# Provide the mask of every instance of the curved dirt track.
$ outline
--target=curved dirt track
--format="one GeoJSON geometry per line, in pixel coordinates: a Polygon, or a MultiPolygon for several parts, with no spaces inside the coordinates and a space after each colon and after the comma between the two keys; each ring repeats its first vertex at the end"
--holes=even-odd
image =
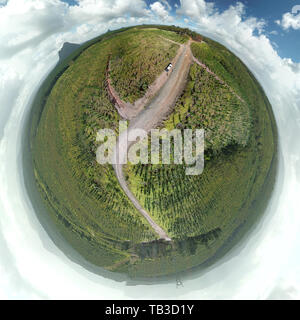
{"type": "Polygon", "coordinates": [[[177,98],[183,90],[186,82],[191,63],[193,62],[193,58],[190,47],[190,41],[185,45],[181,45],[179,51],[174,68],[167,80],[153,100],[146,109],[142,110],[136,117],[132,119],[127,130],[119,136],[117,146],[114,151],[113,160],[115,172],[118,180],[123,190],[139,212],[143,215],[162,240],[171,241],[170,237],[166,233],[150,216],[149,214],[140,204],[129,188],[126,182],[123,171],[123,163],[126,163],[127,153],[130,148],[135,142],[127,142],[128,135],[137,129],[143,129],[148,133],[151,129],[155,128],[168,114],[175,103],[177,98]]]}
{"type": "Polygon", "coordinates": [[[203,68],[209,73],[218,81],[223,85],[225,85],[241,102],[245,103],[245,102],[231,87],[220,78],[213,72],[203,63],[198,60],[198,59],[193,56],[193,61],[197,64],[203,68]]]}
{"type": "Polygon", "coordinates": [[[141,205],[128,186],[125,179],[123,171],[123,164],[127,163],[127,154],[129,149],[136,141],[129,142],[128,137],[133,131],[141,129],[149,133],[150,130],[157,127],[167,116],[170,112],[175,104],[177,98],[183,91],[188,75],[191,64],[195,63],[199,65],[212,75],[221,83],[227,86],[238,99],[244,102],[242,98],[236,94],[236,92],[214,73],[204,64],[194,57],[191,51],[190,45],[193,41],[189,40],[187,44],[180,44],[168,39],[164,40],[178,44],[180,47],[176,56],[172,62],[174,67],[169,76],[165,72],[160,75],[149,89],[148,93],[144,97],[140,99],[133,105],[122,102],[112,87],[112,92],[116,95],[117,101],[121,101],[120,105],[116,107],[122,117],[126,119],[131,119],[128,129],[119,136],[117,145],[113,155],[113,160],[116,176],[123,190],[139,212],[141,213],[161,239],[171,242],[171,239],[165,231],[151,218],[149,214],[141,205]],[[149,105],[145,108],[146,103],[150,101],[153,96],[155,96],[149,105]]]}
{"type": "MultiPolygon", "coordinates": [[[[151,100],[155,96],[156,96],[161,89],[166,83],[169,79],[167,72],[163,71],[148,88],[144,96],[139,99],[132,104],[128,102],[124,102],[116,91],[112,85],[112,82],[109,75],[110,73],[110,57],[109,57],[106,74],[107,90],[112,102],[115,106],[118,112],[123,119],[131,120],[137,116],[145,107],[151,100]]],[[[179,46],[179,49],[176,55],[171,62],[175,66],[181,56],[184,49],[184,45],[162,37],[166,41],[173,43],[179,46]]]]}

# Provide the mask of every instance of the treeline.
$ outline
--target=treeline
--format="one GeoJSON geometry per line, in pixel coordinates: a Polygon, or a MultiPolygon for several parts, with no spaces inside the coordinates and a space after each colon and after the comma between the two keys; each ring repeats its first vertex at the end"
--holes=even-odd
{"type": "MultiPolygon", "coordinates": [[[[142,259],[153,259],[160,258],[173,255],[174,251],[178,252],[179,254],[184,256],[195,255],[199,246],[204,246],[208,248],[210,243],[216,240],[220,237],[222,231],[219,227],[206,233],[196,237],[192,237],[179,240],[174,239],[172,243],[167,242],[162,240],[154,241],[150,243],[145,243],[139,244],[134,246],[132,250],[142,259]]],[[[176,269],[176,265],[174,264],[174,268],[176,269]]],[[[174,258],[173,259],[174,263],[176,262],[174,258]]]]}
{"type": "Polygon", "coordinates": [[[203,39],[203,37],[199,34],[187,28],[182,28],[178,26],[172,25],[173,26],[161,25],[143,25],[139,27],[142,28],[157,28],[163,30],[174,32],[182,36],[188,36],[192,38],[194,40],[198,42],[201,42],[203,39]]]}

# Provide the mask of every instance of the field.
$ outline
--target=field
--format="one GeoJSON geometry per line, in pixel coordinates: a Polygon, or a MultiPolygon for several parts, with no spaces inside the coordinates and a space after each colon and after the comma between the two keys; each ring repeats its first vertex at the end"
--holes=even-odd
{"type": "Polygon", "coordinates": [[[177,40],[177,38],[182,39],[181,37],[172,36],[173,33],[149,29],[145,33],[137,29],[125,34],[112,44],[114,54],[111,58],[111,77],[113,86],[119,94],[121,99],[127,102],[133,103],[144,95],[149,86],[154,82],[156,78],[164,69],[175,56],[180,46],[165,40],[164,38],[177,40]]]}
{"type": "Polygon", "coordinates": [[[85,258],[96,265],[115,271],[129,273],[132,277],[155,276],[178,272],[198,265],[214,255],[239,227],[259,215],[268,199],[272,188],[275,164],[276,144],[276,128],[270,105],[260,86],[241,61],[223,47],[207,39],[202,43],[192,43],[193,54],[203,62],[238,93],[246,103],[240,101],[230,90],[199,66],[192,65],[186,88],[174,107],[174,111],[161,127],[170,128],[204,128],[207,132],[205,160],[205,171],[201,176],[191,177],[184,175],[185,166],[139,165],[126,167],[126,175],[131,189],[157,222],[168,231],[175,240],[170,245],[157,240],[157,236],[124,194],[110,165],[101,166],[96,163],[96,134],[99,129],[106,128],[118,130],[119,115],[107,95],[105,75],[108,61],[110,60],[112,83],[122,99],[132,103],[143,95],[149,86],[176,54],[179,46],[162,38],[166,38],[181,43],[187,42],[188,36],[198,37],[179,28],[150,26],[125,29],[108,33],[85,44],[57,66],[41,88],[34,104],[30,139],[36,185],[52,220],[65,239],[85,258]],[[263,188],[267,190],[264,196],[260,199],[263,188]]]}
{"type": "Polygon", "coordinates": [[[259,121],[266,126],[266,132],[273,132],[269,122],[262,117],[269,115],[261,113],[255,120],[255,107],[249,110],[248,106],[231,93],[229,89],[202,68],[194,64],[190,71],[190,80],[183,95],[178,101],[173,113],[163,126],[171,130],[175,128],[188,129],[205,129],[206,134],[205,143],[205,169],[203,174],[199,176],[185,176],[185,165],[147,165],[129,166],[127,170],[128,180],[132,189],[144,206],[167,231],[171,236],[179,239],[198,236],[219,228],[223,231],[235,220],[239,218],[243,205],[247,208],[260,190],[273,158],[272,136],[264,137],[258,132],[254,132],[255,128],[252,122],[259,121]],[[263,143],[270,146],[269,152],[263,148],[263,143]]]}
{"type": "MultiPolygon", "coordinates": [[[[202,128],[206,131],[205,148],[205,169],[201,176],[185,176],[185,165],[128,165],[126,169],[127,178],[133,191],[142,204],[168,233],[171,237],[176,238],[177,254],[161,254],[159,258],[162,264],[176,266],[177,270],[191,264],[201,261],[221,250],[217,250],[221,243],[231,242],[232,230],[244,230],[261,214],[271,191],[276,169],[276,147],[277,131],[270,105],[258,83],[240,60],[231,54],[228,50],[206,38],[206,43],[193,43],[192,48],[194,55],[239,94],[245,102],[240,101],[228,88],[198,65],[194,64],[190,71],[189,81],[184,92],[178,101],[171,116],[162,126],[169,129],[202,128]],[[185,254],[178,255],[178,251],[183,245],[185,254]],[[210,55],[201,52],[203,47],[210,55]]],[[[150,272],[158,272],[158,261],[148,260],[144,266],[150,272]]],[[[145,269],[135,268],[132,272],[136,274],[145,272],[145,269]]]]}
{"type": "MultiPolygon", "coordinates": [[[[38,98],[45,104],[42,113],[35,114],[36,127],[32,127],[32,143],[35,179],[52,219],[67,239],[80,252],[96,264],[109,267],[131,257],[131,253],[126,251],[130,241],[136,243],[157,239],[155,235],[121,190],[115,177],[113,169],[110,165],[100,166],[96,163],[96,134],[99,129],[108,128],[118,130],[119,115],[109,100],[105,85],[105,74],[108,58],[115,62],[120,54],[120,47],[126,47],[125,61],[129,65],[142,66],[151,58],[153,63],[151,69],[137,68],[141,70],[133,77],[139,81],[151,81],[163,71],[166,65],[176,54],[178,46],[162,39],[172,37],[172,33],[156,29],[143,32],[136,29],[126,30],[116,36],[116,41],[111,41],[109,34],[90,45],[79,55],[74,54],[53,79],[47,82],[49,89],[38,98]],[[139,47],[137,43],[143,39],[147,40],[144,44],[153,48],[147,51],[146,59],[141,53],[145,50],[144,46],[139,47]]],[[[132,87],[127,69],[114,67],[112,62],[113,76],[123,81],[124,87],[130,89],[126,92],[120,90],[120,94],[132,95],[140,91],[132,87]]],[[[182,38],[176,35],[172,38],[182,38]]]]}

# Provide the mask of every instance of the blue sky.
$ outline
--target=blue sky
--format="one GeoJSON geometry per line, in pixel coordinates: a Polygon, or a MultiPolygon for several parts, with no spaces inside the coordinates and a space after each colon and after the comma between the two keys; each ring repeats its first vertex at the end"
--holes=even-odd
{"type": "MultiPolygon", "coordinates": [[[[252,0],[240,0],[246,7],[246,15],[266,20],[266,32],[271,41],[276,42],[278,54],[282,57],[289,58],[289,57],[296,61],[300,62],[300,30],[289,29],[288,31],[285,31],[274,22],[281,19],[283,14],[287,12],[291,12],[294,6],[300,4],[300,0],[252,0]],[[274,31],[279,34],[270,34],[274,31]]],[[[220,10],[225,10],[228,6],[237,2],[232,0],[217,0],[213,1],[220,10]]]]}
{"type": "MultiPolygon", "coordinates": [[[[270,0],[240,0],[246,7],[246,15],[255,17],[260,19],[264,19],[266,23],[265,32],[277,49],[279,55],[284,58],[291,58],[296,62],[300,62],[300,30],[294,30],[290,28],[289,30],[282,30],[284,29],[274,22],[281,19],[283,14],[292,10],[293,6],[300,4],[300,0],[282,0],[278,1],[270,0]]],[[[231,5],[235,4],[239,1],[233,0],[216,0],[207,2],[214,2],[216,8],[221,12],[225,10],[231,5]]],[[[180,6],[180,0],[168,0],[168,2],[172,8],[171,14],[175,15],[176,8],[175,5],[180,6]]],[[[76,0],[61,0],[72,5],[76,5],[76,0]]],[[[158,0],[144,0],[148,6],[158,0]]]]}

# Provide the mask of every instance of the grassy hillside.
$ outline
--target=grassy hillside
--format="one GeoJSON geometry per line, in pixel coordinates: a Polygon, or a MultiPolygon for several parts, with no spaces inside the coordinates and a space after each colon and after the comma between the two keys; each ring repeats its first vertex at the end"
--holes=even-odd
{"type": "MultiPolygon", "coordinates": [[[[71,241],[80,247],[80,239],[85,239],[91,246],[89,255],[93,257],[93,247],[101,247],[108,251],[104,254],[108,260],[98,258],[97,263],[104,266],[108,266],[131,255],[122,249],[127,247],[127,241],[138,242],[147,241],[156,239],[156,235],[127,198],[121,189],[110,165],[104,166],[98,166],[95,153],[97,148],[96,137],[97,131],[102,128],[118,129],[119,116],[114,107],[109,100],[105,85],[105,72],[109,55],[115,60],[120,54],[120,47],[126,46],[127,52],[123,55],[128,67],[133,71],[132,64],[143,65],[144,57],[141,53],[145,49],[143,45],[139,48],[137,40],[147,39],[147,45],[155,47],[155,51],[148,51],[150,57],[156,52],[161,53],[151,69],[140,69],[139,75],[141,79],[153,79],[164,70],[166,62],[176,54],[176,45],[162,40],[159,30],[143,32],[138,30],[125,31],[115,36],[114,40],[105,39],[89,47],[78,56],[70,61],[54,79],[55,85],[50,89],[45,98],[45,106],[32,131],[32,144],[34,164],[34,172],[38,187],[55,222],[71,241]]],[[[123,80],[123,85],[134,92],[128,81],[128,70],[112,68],[116,77],[123,80]]]]}
{"type": "Polygon", "coordinates": [[[117,130],[119,117],[106,92],[105,75],[108,60],[111,60],[111,77],[115,88],[126,101],[133,102],[144,94],[148,87],[176,54],[179,46],[162,38],[166,38],[181,43],[186,42],[189,36],[200,38],[196,34],[174,27],[149,26],[124,29],[108,33],[86,43],[56,67],[40,89],[33,106],[31,133],[31,146],[36,184],[51,218],[65,239],[84,257],[91,262],[110,270],[128,273],[132,276],[154,276],[172,273],[190,268],[204,262],[218,251],[237,229],[260,214],[271,192],[274,176],[276,144],[276,129],[270,105],[258,83],[241,62],[225,48],[205,38],[210,54],[202,56],[203,44],[193,44],[193,53],[204,62],[242,96],[246,103],[242,103],[231,91],[198,66],[192,66],[188,84],[169,118],[163,125],[168,128],[205,128],[209,134],[206,143],[206,166],[203,175],[196,177],[184,176],[184,166],[127,166],[126,171],[131,188],[148,211],[176,240],[170,244],[160,242],[148,224],[127,198],[120,187],[111,165],[101,166],[96,162],[96,134],[99,129],[108,128],[117,130]],[[214,63],[211,54],[218,55],[219,64],[214,63]],[[262,189],[267,190],[262,198],[262,189]]]}
{"type": "MultiPolygon", "coordinates": [[[[150,85],[154,82],[156,78],[164,69],[175,56],[180,46],[165,40],[164,38],[169,38],[172,33],[159,31],[150,29],[142,32],[138,29],[134,29],[129,32],[125,33],[117,40],[111,43],[113,54],[111,58],[111,77],[113,86],[119,94],[122,100],[132,103],[143,96],[150,85]]],[[[182,38],[175,35],[173,38],[182,38]]]]}
{"type": "Polygon", "coordinates": [[[206,133],[205,146],[205,169],[201,176],[185,176],[185,165],[127,165],[126,172],[131,188],[142,204],[175,240],[176,253],[168,254],[163,250],[158,259],[145,260],[143,267],[136,267],[131,272],[136,275],[148,272],[160,272],[158,265],[168,266],[177,270],[185,270],[186,265],[196,265],[228,249],[233,242],[232,233],[239,239],[264,210],[271,192],[275,177],[276,169],[277,131],[270,104],[260,86],[243,63],[224,47],[206,38],[204,43],[193,43],[192,49],[195,56],[229,85],[245,102],[240,101],[231,90],[198,65],[193,65],[190,71],[189,81],[183,94],[178,100],[171,117],[162,126],[170,130],[175,128],[186,129],[204,128],[206,133]]]}

